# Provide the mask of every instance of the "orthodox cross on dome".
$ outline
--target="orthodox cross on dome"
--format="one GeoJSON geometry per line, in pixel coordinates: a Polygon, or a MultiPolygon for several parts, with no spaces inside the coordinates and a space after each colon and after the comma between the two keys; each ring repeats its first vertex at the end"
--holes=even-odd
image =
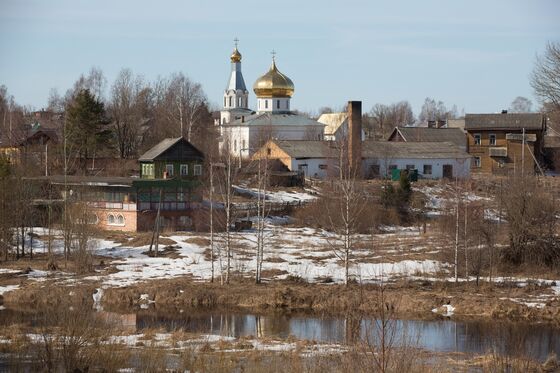
{"type": "Polygon", "coordinates": [[[236,36],[233,41],[234,41],[235,47],[236,49],[238,46],[238,44],[239,40],[236,36]]]}
{"type": "Polygon", "coordinates": [[[271,51],[272,58],[274,62],[275,60],[276,53],[274,49],[271,51]]]}

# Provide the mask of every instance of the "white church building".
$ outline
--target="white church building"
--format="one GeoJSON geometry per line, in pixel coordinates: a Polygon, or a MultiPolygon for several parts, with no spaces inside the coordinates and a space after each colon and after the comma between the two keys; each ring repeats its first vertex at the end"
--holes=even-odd
{"type": "Polygon", "coordinates": [[[246,87],[241,70],[241,61],[242,57],[236,46],[230,58],[231,62],[231,74],[224,93],[223,108],[220,113],[219,123],[221,136],[220,147],[221,151],[230,151],[233,156],[244,158],[249,158],[265,143],[269,140],[323,140],[323,136],[325,125],[306,116],[291,112],[290,100],[294,93],[294,85],[290,78],[280,72],[276,66],[276,62],[274,56],[270,70],[257,79],[253,86],[253,90],[257,97],[257,107],[256,111],[249,109],[248,97],[249,93],[246,87]]]}

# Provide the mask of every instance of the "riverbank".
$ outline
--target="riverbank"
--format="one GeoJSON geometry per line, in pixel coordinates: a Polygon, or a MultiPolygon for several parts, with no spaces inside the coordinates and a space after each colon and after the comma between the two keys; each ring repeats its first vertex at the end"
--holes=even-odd
{"type": "Polygon", "coordinates": [[[117,288],[102,288],[100,283],[58,280],[30,281],[4,286],[13,291],[6,291],[2,296],[5,307],[31,309],[70,301],[77,304],[86,304],[93,308],[95,298],[97,305],[112,311],[128,311],[142,307],[149,307],[173,311],[185,308],[216,308],[233,309],[255,313],[263,313],[277,311],[314,313],[324,315],[342,316],[354,313],[372,317],[380,312],[380,307],[390,307],[398,312],[399,317],[429,320],[451,317],[457,320],[500,320],[530,322],[544,322],[560,325],[560,300],[550,285],[530,281],[521,285],[505,281],[497,283],[480,282],[479,287],[473,282],[456,283],[438,280],[408,280],[392,281],[381,286],[374,284],[352,284],[348,286],[336,284],[310,284],[297,279],[278,281],[256,285],[248,279],[238,279],[227,285],[198,281],[191,278],[175,278],[167,280],[154,280],[117,288]],[[94,296],[100,289],[102,293],[94,296]]]}

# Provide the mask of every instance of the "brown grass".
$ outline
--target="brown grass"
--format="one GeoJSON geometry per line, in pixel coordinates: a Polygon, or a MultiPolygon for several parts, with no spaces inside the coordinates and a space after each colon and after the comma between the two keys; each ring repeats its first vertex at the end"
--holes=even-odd
{"type": "Polygon", "coordinates": [[[186,243],[193,244],[198,246],[205,247],[210,245],[210,239],[203,237],[190,237],[183,240],[186,243]]]}
{"type": "Polygon", "coordinates": [[[267,257],[265,261],[268,263],[282,263],[286,262],[286,260],[280,257],[275,256],[273,257],[267,257]]]}

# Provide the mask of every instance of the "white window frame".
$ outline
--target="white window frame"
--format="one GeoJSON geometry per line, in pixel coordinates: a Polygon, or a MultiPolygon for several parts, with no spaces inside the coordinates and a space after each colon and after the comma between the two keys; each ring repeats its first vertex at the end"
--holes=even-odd
{"type": "Polygon", "coordinates": [[[481,160],[482,160],[480,156],[476,156],[474,157],[474,161],[473,163],[475,168],[480,168],[481,166],[481,160]]]}
{"type": "Polygon", "coordinates": [[[496,134],[489,134],[489,145],[494,146],[496,145],[497,141],[497,139],[496,134]]]}
{"type": "Polygon", "coordinates": [[[481,141],[482,137],[480,133],[475,133],[474,135],[473,133],[474,145],[481,145],[481,141]]]}
{"type": "Polygon", "coordinates": [[[165,171],[166,171],[168,176],[173,176],[174,174],[174,165],[172,164],[166,164],[165,171]]]}
{"type": "Polygon", "coordinates": [[[202,175],[202,165],[198,164],[195,164],[193,168],[193,172],[194,176],[198,176],[202,175]]]}
{"type": "Polygon", "coordinates": [[[188,164],[181,164],[180,167],[180,175],[183,176],[188,176],[188,164]]]}

